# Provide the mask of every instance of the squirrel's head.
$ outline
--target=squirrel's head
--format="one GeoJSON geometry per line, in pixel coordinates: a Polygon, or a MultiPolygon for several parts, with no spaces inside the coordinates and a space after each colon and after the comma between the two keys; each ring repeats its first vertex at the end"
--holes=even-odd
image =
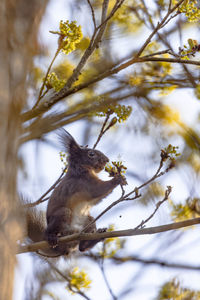
{"type": "Polygon", "coordinates": [[[103,153],[97,150],[92,149],[85,147],[81,147],[75,140],[65,129],[61,128],[58,134],[61,142],[64,147],[64,149],[68,154],[68,160],[69,166],[74,167],[82,167],[85,169],[92,170],[96,172],[96,173],[99,172],[104,169],[104,168],[106,164],[109,160],[103,153]]]}

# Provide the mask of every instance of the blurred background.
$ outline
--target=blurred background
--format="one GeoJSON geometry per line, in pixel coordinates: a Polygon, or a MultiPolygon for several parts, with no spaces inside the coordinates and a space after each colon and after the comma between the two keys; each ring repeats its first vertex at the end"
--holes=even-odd
{"type": "MultiPolygon", "coordinates": [[[[197,1],[182,1],[181,6],[173,11],[147,44],[141,55],[146,56],[148,61],[131,64],[126,67],[121,65],[136,56],[147,39],[169,11],[169,3],[173,8],[179,1],[146,1],[141,0],[105,1],[52,0],[47,2],[40,19],[35,18],[38,27],[37,40],[32,46],[32,62],[26,77],[27,102],[24,106],[24,112],[30,111],[35,104],[48,68],[58,48],[58,34],[60,21],[77,21],[76,26],[81,26],[82,35],[72,51],[60,50],[52,66],[45,84],[39,106],[50,98],[53,93],[59,92],[73,72],[90,43],[94,30],[101,22],[102,4],[108,2],[107,16],[118,3],[119,7],[107,23],[104,34],[85,64],[78,79],[72,85],[70,94],[42,114],[25,118],[19,155],[18,192],[34,202],[58,179],[64,166],[59,154],[61,149],[55,132],[56,128],[65,127],[80,145],[92,147],[97,139],[109,109],[113,111],[109,120],[115,117],[115,123],[102,137],[97,148],[107,155],[111,161],[121,161],[127,167],[126,176],[128,185],[124,187],[126,194],[141,185],[154,175],[159,166],[161,149],[167,148],[169,144],[175,146],[174,161],[175,167],[165,174],[140,190],[141,197],[133,201],[125,201],[115,206],[97,221],[97,227],[109,227],[116,230],[134,228],[151,215],[158,201],[162,200],[167,186],[172,186],[172,192],[168,200],[164,202],[154,216],[145,226],[150,227],[198,217],[200,213],[199,186],[200,158],[199,154],[200,146],[199,132],[200,128],[200,102],[199,65],[179,62],[185,60],[199,62],[199,9],[197,1]],[[160,57],[158,61],[148,60],[153,57],[160,57]],[[110,72],[120,66],[117,72],[110,72]],[[170,62],[171,57],[178,62],[170,62]],[[72,89],[78,85],[77,91],[72,89]]],[[[77,253],[69,258],[62,258],[56,262],[51,262],[55,268],[44,259],[32,254],[21,254],[17,256],[17,265],[15,275],[14,299],[125,299],[200,299],[200,270],[199,251],[200,245],[199,226],[156,234],[106,240],[87,253],[81,254],[77,253]],[[56,268],[66,275],[67,279],[58,274],[56,268]]],[[[91,210],[95,217],[111,203],[121,197],[121,190],[119,186],[112,194],[91,210]]],[[[47,203],[45,201],[36,208],[45,212],[47,203]]],[[[105,180],[109,180],[108,174],[103,171],[99,176],[105,180]]],[[[162,170],[169,165],[167,161],[162,170]]]]}

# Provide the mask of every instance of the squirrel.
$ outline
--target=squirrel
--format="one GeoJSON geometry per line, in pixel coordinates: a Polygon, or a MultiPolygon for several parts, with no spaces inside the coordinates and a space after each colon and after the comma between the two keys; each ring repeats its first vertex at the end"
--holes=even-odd
{"type": "MultiPolygon", "coordinates": [[[[120,184],[124,185],[124,178],[119,174],[115,175],[110,181],[101,181],[96,174],[103,170],[106,164],[109,160],[102,152],[86,147],[80,146],[70,134],[65,129],[61,128],[58,135],[67,154],[68,166],[66,174],[55,188],[49,199],[47,208],[46,217],[47,226],[45,230],[45,225],[38,221],[37,217],[31,216],[31,211],[28,215],[28,236],[35,242],[45,240],[49,242],[49,249],[44,250],[38,254],[51,257],[67,255],[79,247],[79,251],[85,251],[97,244],[101,240],[89,240],[75,241],[59,244],[58,238],[64,236],[82,231],[82,230],[95,219],[90,214],[91,207],[99,203],[104,198],[112,192],[114,188],[120,184]]],[[[97,230],[95,222],[83,232],[91,233],[96,232],[106,232],[105,228],[97,230]]]]}

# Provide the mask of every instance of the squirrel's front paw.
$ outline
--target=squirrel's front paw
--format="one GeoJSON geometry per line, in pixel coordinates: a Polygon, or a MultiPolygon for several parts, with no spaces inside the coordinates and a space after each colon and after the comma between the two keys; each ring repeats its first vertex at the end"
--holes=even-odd
{"type": "Polygon", "coordinates": [[[55,234],[49,234],[47,238],[47,240],[49,244],[52,248],[56,248],[58,245],[58,236],[55,234]]]}
{"type": "Polygon", "coordinates": [[[96,232],[101,233],[107,232],[107,228],[99,228],[99,230],[98,228],[96,232]]]}
{"type": "MultiPolygon", "coordinates": [[[[101,233],[107,232],[107,228],[99,228],[99,230],[98,228],[96,232],[101,233]]],[[[102,241],[106,238],[103,238],[98,241],[102,241]]]]}
{"type": "Polygon", "coordinates": [[[114,177],[114,178],[118,184],[123,185],[127,185],[127,182],[125,176],[124,176],[120,174],[116,174],[114,177]]]}

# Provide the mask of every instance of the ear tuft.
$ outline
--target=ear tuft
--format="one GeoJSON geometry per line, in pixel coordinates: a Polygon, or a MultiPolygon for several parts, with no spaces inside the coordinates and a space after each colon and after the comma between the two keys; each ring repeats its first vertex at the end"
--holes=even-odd
{"type": "Polygon", "coordinates": [[[65,128],[60,128],[57,132],[58,137],[64,151],[69,153],[70,154],[71,154],[73,150],[74,151],[80,149],[79,145],[77,144],[75,140],[71,135],[71,134],[64,129],[65,128]]]}

